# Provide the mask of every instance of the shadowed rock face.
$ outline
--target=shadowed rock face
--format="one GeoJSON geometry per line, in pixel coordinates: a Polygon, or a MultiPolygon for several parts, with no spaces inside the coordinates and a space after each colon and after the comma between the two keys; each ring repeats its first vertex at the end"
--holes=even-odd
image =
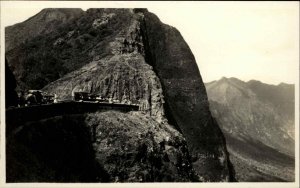
{"type": "Polygon", "coordinates": [[[180,129],[187,140],[188,146],[193,159],[193,164],[199,176],[205,181],[222,181],[231,179],[231,170],[228,165],[229,163],[224,140],[223,135],[218,126],[211,116],[207,97],[205,87],[203,83],[193,55],[188,46],[178,31],[174,28],[170,26],[162,24],[156,16],[151,13],[146,12],[144,15],[143,28],[145,39],[147,45],[146,54],[146,59],[153,67],[161,81],[164,90],[164,94],[166,101],[166,107],[171,117],[180,129]]]}
{"type": "Polygon", "coordinates": [[[185,141],[181,134],[167,124],[161,125],[154,119],[147,115],[140,114],[141,112],[124,113],[113,111],[75,115],[70,115],[58,116],[34,122],[30,122],[20,126],[18,130],[8,136],[7,149],[7,169],[6,173],[8,182],[182,182],[197,181],[197,177],[194,174],[185,141]]]}
{"type": "Polygon", "coordinates": [[[67,23],[61,28],[65,28],[63,32],[59,29],[44,37],[35,38],[21,47],[17,47],[8,53],[9,58],[21,60],[28,69],[24,74],[18,74],[19,70],[13,65],[18,81],[23,88],[30,87],[43,88],[44,91],[57,94],[60,99],[68,99],[72,97],[72,93],[79,91],[85,91],[95,94],[99,94],[103,97],[130,103],[139,104],[143,113],[134,115],[140,117],[147,115],[163,126],[171,126],[180,131],[186,140],[195,173],[198,179],[202,181],[232,181],[234,173],[229,160],[223,135],[210,113],[205,88],[193,55],[181,35],[176,29],[161,23],[157,17],[144,9],[89,9],[86,13],[72,24],[67,23]],[[41,78],[42,82],[37,82],[34,76],[35,72],[37,77],[41,78]],[[44,69],[40,66],[40,62],[49,69],[44,69]],[[25,48],[30,55],[25,55],[25,48]],[[46,43],[51,44],[50,49],[46,43]],[[37,63],[37,58],[42,61],[37,63]],[[36,50],[27,50],[32,48],[36,50]]]}
{"type": "Polygon", "coordinates": [[[12,106],[16,106],[17,104],[17,94],[15,90],[16,88],[16,80],[13,74],[8,65],[8,63],[6,59],[5,60],[5,102],[6,108],[12,106]]]}

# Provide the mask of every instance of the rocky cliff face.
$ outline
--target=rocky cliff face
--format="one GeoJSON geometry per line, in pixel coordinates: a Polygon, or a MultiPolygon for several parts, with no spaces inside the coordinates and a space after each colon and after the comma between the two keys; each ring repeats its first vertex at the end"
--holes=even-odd
{"type": "MultiPolygon", "coordinates": [[[[147,112],[156,118],[158,122],[166,121],[164,115],[164,108],[163,110],[164,98],[162,92],[162,87],[159,79],[154,72],[152,67],[146,63],[144,56],[144,46],[142,42],[142,37],[140,33],[140,23],[135,19],[132,20],[128,27],[120,31],[113,40],[108,43],[109,47],[109,55],[103,58],[95,57],[93,61],[78,70],[74,71],[59,79],[49,84],[43,88],[44,91],[57,94],[60,100],[71,99],[74,93],[75,92],[82,91],[94,94],[99,94],[104,98],[123,103],[130,104],[138,104],[141,110],[147,112]]],[[[116,14],[110,13],[111,16],[116,14]]]]}
{"type": "Polygon", "coordinates": [[[228,149],[231,154],[233,163],[235,166],[238,180],[243,181],[293,181],[294,177],[294,149],[295,145],[294,134],[295,127],[294,114],[294,86],[288,84],[270,85],[255,81],[244,82],[235,78],[223,78],[220,80],[206,84],[211,109],[213,115],[217,120],[226,137],[228,149]]]}
{"type": "Polygon", "coordinates": [[[71,115],[59,116],[25,124],[19,127],[19,130],[10,135],[7,144],[7,182],[14,182],[126,182],[177,182],[197,181],[197,177],[195,176],[189,156],[187,146],[185,141],[181,134],[167,124],[161,124],[148,115],[140,114],[141,112],[124,113],[113,111],[109,111],[78,115],[71,115]],[[21,151],[22,158],[19,157],[21,151]]]}
{"type": "MultiPolygon", "coordinates": [[[[61,100],[70,99],[75,91],[84,91],[102,96],[119,102],[139,105],[142,113],[135,114],[138,118],[151,117],[157,124],[166,128],[172,127],[178,130],[186,140],[188,150],[191,156],[185,156],[184,160],[190,160],[198,180],[203,181],[228,181],[233,180],[233,170],[229,160],[224,137],[216,122],[210,114],[205,88],[192,53],[180,34],[176,29],[161,23],[157,17],[144,9],[89,9],[84,15],[72,23],[66,23],[62,32],[59,28],[47,35],[34,38],[28,43],[18,46],[6,54],[12,62],[18,59],[24,68],[22,73],[13,62],[11,65],[15,71],[20,88],[26,88],[30,87],[41,88],[45,91],[57,94],[61,100]]],[[[151,128],[151,123],[144,123],[146,127],[151,128]]],[[[95,124],[101,125],[102,120],[95,124]]],[[[112,126],[117,126],[115,121],[112,126]]],[[[99,148],[99,154],[103,151],[99,148]]],[[[130,122],[135,125],[135,121],[130,122]]]]}
{"type": "Polygon", "coordinates": [[[211,116],[205,88],[193,55],[188,46],[178,31],[172,27],[161,23],[155,15],[145,11],[144,16],[143,25],[144,39],[147,45],[146,56],[147,61],[153,66],[162,84],[166,101],[167,116],[177,125],[185,136],[193,159],[193,164],[198,173],[204,181],[219,181],[233,179],[230,175],[232,172],[226,151],[225,140],[222,133],[217,124],[211,116]],[[222,169],[217,172],[211,169],[222,169]]]}

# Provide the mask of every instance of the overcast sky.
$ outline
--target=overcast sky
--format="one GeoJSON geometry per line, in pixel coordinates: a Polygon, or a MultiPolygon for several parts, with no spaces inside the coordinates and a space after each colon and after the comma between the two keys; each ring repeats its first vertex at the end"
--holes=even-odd
{"type": "Polygon", "coordinates": [[[253,79],[259,80],[266,83],[277,84],[281,82],[291,83],[295,83],[299,76],[299,2],[109,2],[73,2],[18,2],[12,1],[10,2],[1,2],[1,22],[2,26],[6,26],[21,22],[38,13],[41,9],[49,7],[73,7],[86,9],[92,7],[146,7],[150,11],[154,13],[165,23],[176,27],[180,32],[190,47],[195,57],[203,79],[206,82],[219,79],[223,76],[228,77],[235,77],[247,81],[253,79]]]}

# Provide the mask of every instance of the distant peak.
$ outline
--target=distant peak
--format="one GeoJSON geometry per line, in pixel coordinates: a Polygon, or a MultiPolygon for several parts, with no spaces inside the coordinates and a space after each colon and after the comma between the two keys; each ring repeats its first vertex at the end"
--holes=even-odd
{"type": "Polygon", "coordinates": [[[279,86],[285,87],[288,86],[294,86],[296,84],[291,84],[282,82],[277,85],[279,86]]]}
{"type": "Polygon", "coordinates": [[[251,83],[249,84],[254,83],[263,83],[261,81],[257,80],[250,80],[246,83],[251,83]]]}
{"type": "Polygon", "coordinates": [[[243,81],[239,79],[234,77],[230,77],[228,78],[223,76],[219,81],[228,81],[239,82],[243,82],[243,81]]]}
{"type": "Polygon", "coordinates": [[[40,11],[41,12],[53,12],[60,11],[58,12],[71,11],[79,11],[83,12],[84,11],[80,8],[45,8],[40,11]]]}
{"type": "Polygon", "coordinates": [[[134,8],[133,11],[135,13],[143,13],[148,12],[148,9],[146,8],[134,8]]]}
{"type": "Polygon", "coordinates": [[[225,77],[223,77],[219,80],[216,81],[218,82],[229,82],[229,78],[225,77]]]}
{"type": "Polygon", "coordinates": [[[84,11],[80,8],[44,8],[46,9],[42,9],[37,15],[41,15],[58,14],[64,14],[69,16],[73,15],[77,15],[83,13],[84,11]]]}

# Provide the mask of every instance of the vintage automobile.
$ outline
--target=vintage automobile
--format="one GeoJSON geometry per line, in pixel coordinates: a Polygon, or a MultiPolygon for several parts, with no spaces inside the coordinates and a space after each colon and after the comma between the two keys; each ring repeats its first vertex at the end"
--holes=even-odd
{"type": "Polygon", "coordinates": [[[54,103],[54,95],[44,93],[40,90],[28,90],[27,95],[24,96],[24,94],[20,95],[19,96],[19,106],[23,106],[23,102],[26,106],[36,105],[49,104],[54,103]]]}
{"type": "Polygon", "coordinates": [[[42,91],[38,90],[29,90],[28,93],[25,98],[25,104],[28,106],[32,105],[36,105],[39,104],[39,105],[43,103],[43,98],[42,91]]]}
{"type": "Polygon", "coordinates": [[[91,94],[87,92],[74,92],[74,99],[75,101],[84,102],[84,101],[91,102],[104,102],[107,100],[103,98],[99,95],[95,94],[91,94]]]}
{"type": "Polygon", "coordinates": [[[81,102],[84,101],[88,101],[89,99],[89,93],[87,92],[74,92],[74,100],[77,101],[81,102]]]}

